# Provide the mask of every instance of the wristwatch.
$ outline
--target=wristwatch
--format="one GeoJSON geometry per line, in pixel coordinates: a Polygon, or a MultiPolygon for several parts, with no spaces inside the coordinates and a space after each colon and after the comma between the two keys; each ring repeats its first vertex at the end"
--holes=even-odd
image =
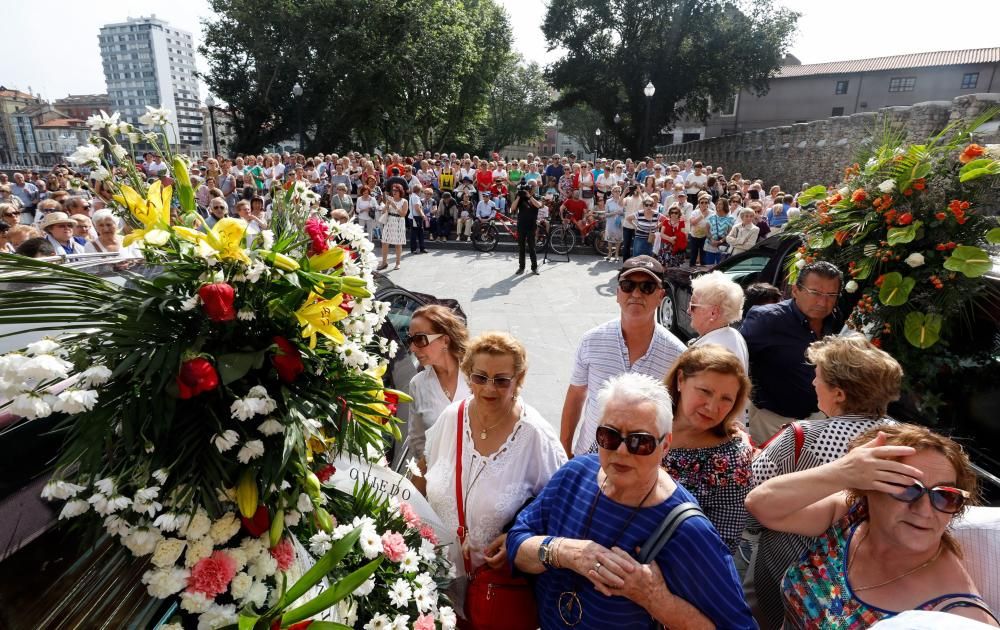
{"type": "Polygon", "coordinates": [[[551,566],[549,561],[550,549],[550,544],[554,537],[552,536],[547,536],[543,541],[538,550],[538,557],[540,562],[547,568],[551,566]]]}

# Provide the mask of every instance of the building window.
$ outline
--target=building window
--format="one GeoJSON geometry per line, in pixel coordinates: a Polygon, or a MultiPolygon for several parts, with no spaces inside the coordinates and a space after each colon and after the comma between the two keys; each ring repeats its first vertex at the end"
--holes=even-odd
{"type": "Polygon", "coordinates": [[[913,91],[915,86],[915,77],[896,77],[890,79],[888,92],[904,92],[913,91]]]}
{"type": "Polygon", "coordinates": [[[848,93],[849,80],[841,80],[836,82],[835,93],[837,95],[843,95],[848,93]]]}
{"type": "Polygon", "coordinates": [[[960,89],[973,89],[977,87],[979,72],[973,73],[967,73],[963,74],[962,82],[960,89]]]}
{"type": "Polygon", "coordinates": [[[681,141],[685,143],[687,142],[699,140],[701,139],[701,134],[697,132],[692,133],[683,133],[681,141]]]}
{"type": "Polygon", "coordinates": [[[835,107],[833,108],[832,109],[832,116],[843,116],[844,114],[844,108],[842,107],[835,107]]]}

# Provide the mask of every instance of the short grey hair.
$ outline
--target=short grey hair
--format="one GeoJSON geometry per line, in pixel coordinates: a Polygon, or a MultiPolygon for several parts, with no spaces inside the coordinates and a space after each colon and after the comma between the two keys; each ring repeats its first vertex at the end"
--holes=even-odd
{"type": "Polygon", "coordinates": [[[611,378],[604,384],[597,396],[598,417],[603,419],[607,406],[613,402],[634,405],[653,403],[655,410],[655,417],[658,436],[672,432],[673,408],[669,392],[663,382],[641,373],[622,373],[611,378]]]}
{"type": "Polygon", "coordinates": [[[691,281],[692,295],[698,293],[700,302],[708,306],[719,306],[722,320],[727,324],[738,321],[742,318],[742,311],[745,297],[742,287],[723,273],[719,271],[715,271],[696,277],[691,281]]]}
{"type": "Polygon", "coordinates": [[[108,209],[100,209],[95,212],[91,219],[94,225],[107,220],[114,222],[117,228],[118,223],[118,219],[112,211],[108,209]]]}

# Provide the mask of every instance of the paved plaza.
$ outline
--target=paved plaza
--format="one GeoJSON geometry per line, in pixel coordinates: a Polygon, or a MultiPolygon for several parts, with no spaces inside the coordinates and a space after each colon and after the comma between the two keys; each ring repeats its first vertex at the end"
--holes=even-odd
{"type": "Polygon", "coordinates": [[[517,254],[504,252],[482,253],[470,250],[430,250],[428,254],[415,255],[405,254],[401,270],[385,272],[393,282],[407,289],[457,299],[468,316],[470,333],[474,335],[489,330],[507,330],[527,346],[529,367],[523,395],[526,402],[536,408],[558,431],[564,396],[571,374],[575,351],[583,332],[618,315],[615,297],[615,279],[619,264],[606,262],[589,252],[571,257],[569,261],[539,263],[539,276],[532,276],[528,270],[524,275],[514,275],[517,265],[517,254]]]}

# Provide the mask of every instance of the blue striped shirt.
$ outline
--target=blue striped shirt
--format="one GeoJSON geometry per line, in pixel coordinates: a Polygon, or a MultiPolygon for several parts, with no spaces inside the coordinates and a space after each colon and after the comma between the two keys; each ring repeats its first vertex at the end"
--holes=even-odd
{"type": "MultiPolygon", "coordinates": [[[[598,498],[589,533],[585,533],[588,511],[599,489],[596,481],[600,465],[598,455],[578,456],[558,470],[534,502],[521,512],[506,542],[511,565],[522,543],[532,536],[547,535],[589,539],[609,548],[614,546],[631,551],[645,543],[672,508],[684,502],[697,502],[679,483],[673,495],[661,504],[641,509],[619,540],[613,540],[635,510],[604,497],[598,498]]],[[[731,555],[710,522],[701,518],[691,518],[684,522],[656,558],[670,591],[696,607],[720,628],[744,629],[757,627],[746,603],[731,555]]],[[[562,592],[576,590],[583,609],[583,617],[574,630],[618,628],[650,628],[653,620],[643,608],[623,597],[606,597],[597,592],[587,579],[568,569],[550,569],[537,576],[535,587],[540,623],[543,630],[567,628],[560,616],[557,603],[562,592]]]]}

